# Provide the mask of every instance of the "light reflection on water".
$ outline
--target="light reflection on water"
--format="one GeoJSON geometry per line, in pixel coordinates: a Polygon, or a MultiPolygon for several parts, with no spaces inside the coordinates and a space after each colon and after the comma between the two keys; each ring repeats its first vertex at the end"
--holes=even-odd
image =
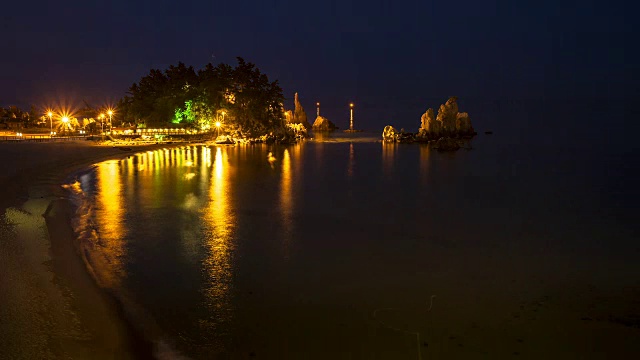
{"type": "Polygon", "coordinates": [[[104,285],[113,288],[119,286],[124,272],[122,260],[125,255],[125,250],[123,237],[124,233],[122,219],[124,215],[123,192],[121,169],[121,164],[117,161],[108,161],[99,164],[96,170],[97,182],[96,215],[97,225],[99,229],[99,238],[103,253],[110,266],[110,271],[105,271],[102,280],[104,285]]]}
{"type": "MultiPolygon", "coordinates": [[[[99,164],[95,171],[96,221],[110,269],[110,285],[128,288],[166,331],[182,352],[194,358],[246,358],[252,350],[267,358],[304,358],[325,351],[319,358],[335,358],[337,354],[365,355],[394,354],[398,358],[416,358],[415,343],[401,334],[392,333],[369,317],[376,308],[397,307],[407,311],[380,315],[393,325],[406,324],[412,331],[449,338],[448,329],[470,331],[459,319],[481,322],[494,315],[482,317],[495,301],[519,307],[513,296],[532,290],[538,268],[548,273],[562,271],[566,257],[547,257],[553,249],[560,254],[564,236],[545,244],[545,264],[540,264],[539,238],[570,233],[558,215],[563,209],[535,195],[529,189],[535,179],[537,193],[550,196],[563,187],[533,168],[524,179],[511,174],[511,159],[497,148],[481,147],[474,151],[443,154],[429,150],[429,146],[338,141],[324,144],[311,142],[289,147],[189,147],[159,150],[99,164]],[[554,228],[554,233],[524,234],[522,218],[554,228]],[[434,294],[438,295],[433,312],[426,313],[423,305],[434,294]],[[272,166],[266,158],[270,151],[276,159],[272,166]],[[481,294],[487,298],[469,302],[481,294]],[[504,271],[495,271],[498,262],[504,271]]],[[[579,246],[597,227],[585,224],[584,231],[574,236],[579,246]]],[[[590,211],[585,207],[573,211],[590,211]]]]}
{"type": "Polygon", "coordinates": [[[214,169],[210,183],[210,188],[208,201],[203,217],[208,226],[204,242],[207,248],[207,257],[203,264],[209,276],[206,286],[207,305],[212,308],[215,317],[227,321],[232,321],[233,310],[229,296],[229,292],[233,282],[232,256],[235,249],[234,239],[235,215],[230,199],[231,195],[229,182],[231,178],[227,148],[217,147],[213,163],[214,169]]]}

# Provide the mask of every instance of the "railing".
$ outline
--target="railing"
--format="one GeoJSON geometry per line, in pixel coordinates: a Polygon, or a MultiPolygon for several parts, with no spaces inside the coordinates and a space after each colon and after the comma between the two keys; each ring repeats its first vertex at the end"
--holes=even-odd
{"type": "Polygon", "coordinates": [[[24,135],[20,136],[14,135],[8,136],[0,136],[0,141],[9,141],[13,142],[17,141],[38,142],[55,142],[75,140],[85,140],[87,136],[56,136],[52,137],[49,135],[24,135]]]}

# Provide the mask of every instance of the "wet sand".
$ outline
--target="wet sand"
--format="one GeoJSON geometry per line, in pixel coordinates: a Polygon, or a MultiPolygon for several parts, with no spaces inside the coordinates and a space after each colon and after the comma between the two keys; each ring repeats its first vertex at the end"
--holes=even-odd
{"type": "Polygon", "coordinates": [[[0,143],[0,154],[2,165],[0,176],[0,290],[0,358],[23,359],[48,358],[72,358],[119,359],[151,357],[152,349],[125,321],[117,302],[97,286],[88,272],[74,244],[75,236],[71,226],[73,207],[61,185],[70,174],[100,161],[124,157],[136,152],[177,145],[127,145],[130,151],[83,141],[60,143],[0,143]]]}

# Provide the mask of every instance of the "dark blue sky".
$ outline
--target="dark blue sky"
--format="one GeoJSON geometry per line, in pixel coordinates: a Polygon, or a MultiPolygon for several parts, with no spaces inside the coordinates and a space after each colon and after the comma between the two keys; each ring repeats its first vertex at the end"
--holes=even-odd
{"type": "Polygon", "coordinates": [[[638,94],[638,32],[632,15],[636,11],[622,2],[588,1],[421,1],[324,1],[312,2],[281,0],[251,1],[69,1],[26,1],[4,4],[0,22],[0,31],[2,35],[0,105],[39,106],[64,102],[79,105],[85,100],[93,105],[114,102],[123,95],[129,86],[152,68],[165,68],[180,61],[198,68],[209,62],[234,63],[236,55],[253,62],[272,79],[279,79],[291,108],[294,91],[298,91],[308,114],[314,114],[315,101],[321,101],[323,114],[343,128],[348,124],[348,102],[356,102],[356,125],[376,129],[388,123],[414,130],[427,107],[436,107],[451,95],[458,95],[461,109],[470,113],[476,127],[499,126],[494,120],[503,105],[538,99],[552,99],[635,98],[638,94]]]}

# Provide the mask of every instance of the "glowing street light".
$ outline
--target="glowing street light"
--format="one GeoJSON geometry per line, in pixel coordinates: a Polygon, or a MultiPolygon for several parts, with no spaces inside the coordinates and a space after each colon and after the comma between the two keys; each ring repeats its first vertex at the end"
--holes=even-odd
{"type": "Polygon", "coordinates": [[[66,134],[67,131],[67,127],[70,120],[68,116],[63,116],[62,119],[61,119],[64,125],[64,130],[66,134]]]}
{"type": "Polygon", "coordinates": [[[48,118],[49,116],[50,122],[50,134],[53,135],[52,120],[53,112],[49,110],[47,113],[48,118]]]}
{"type": "Polygon", "coordinates": [[[109,120],[110,120],[109,124],[110,128],[110,134],[112,131],[112,117],[113,113],[114,113],[112,109],[108,109],[107,113],[109,116],[109,120]]]}
{"type": "Polygon", "coordinates": [[[354,103],[350,103],[350,130],[354,131],[353,122],[353,115],[354,103]]]}
{"type": "Polygon", "coordinates": [[[219,128],[221,127],[221,122],[220,121],[216,121],[215,124],[216,127],[219,128]]]}

